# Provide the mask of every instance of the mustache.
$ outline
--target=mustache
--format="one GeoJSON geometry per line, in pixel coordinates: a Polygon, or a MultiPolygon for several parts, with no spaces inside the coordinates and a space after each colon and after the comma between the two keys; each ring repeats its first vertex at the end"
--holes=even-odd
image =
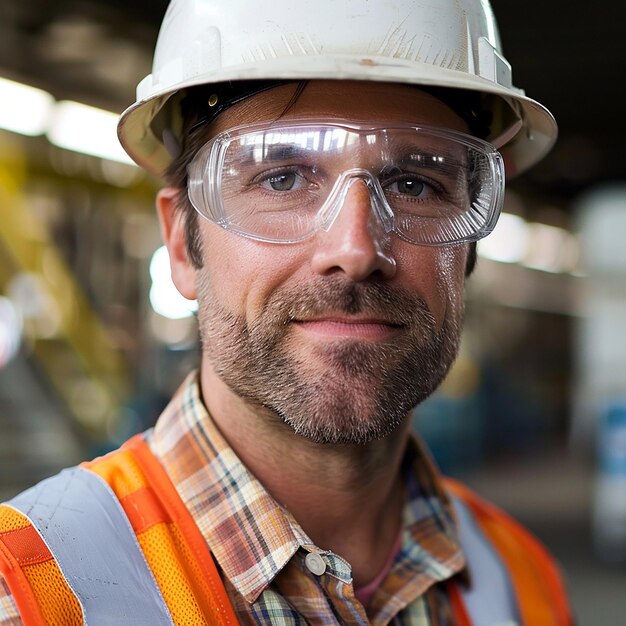
{"type": "Polygon", "coordinates": [[[398,326],[427,325],[433,329],[436,325],[436,321],[424,299],[401,288],[393,287],[381,282],[364,282],[356,283],[340,277],[330,277],[314,280],[305,284],[281,289],[273,294],[267,302],[265,309],[285,325],[295,320],[319,316],[329,313],[342,313],[348,315],[366,315],[379,318],[398,326]]]}

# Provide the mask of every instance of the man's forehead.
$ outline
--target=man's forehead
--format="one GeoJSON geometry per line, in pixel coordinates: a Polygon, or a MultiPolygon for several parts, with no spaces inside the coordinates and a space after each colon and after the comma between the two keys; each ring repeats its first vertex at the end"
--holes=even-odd
{"type": "Polygon", "coordinates": [[[360,81],[320,81],[312,80],[305,83],[291,83],[280,85],[244,99],[221,113],[211,124],[211,135],[239,126],[282,119],[287,120],[298,118],[374,121],[404,122],[422,124],[466,132],[468,128],[464,120],[446,104],[434,96],[416,87],[391,83],[379,83],[360,81]]]}

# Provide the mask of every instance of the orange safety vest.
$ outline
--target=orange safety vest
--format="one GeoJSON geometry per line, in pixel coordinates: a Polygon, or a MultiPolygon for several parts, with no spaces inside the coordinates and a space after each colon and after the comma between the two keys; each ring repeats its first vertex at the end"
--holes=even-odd
{"type": "MultiPolygon", "coordinates": [[[[88,490],[70,502],[62,497],[52,505],[45,498],[49,490],[45,485],[23,512],[10,505],[0,505],[0,571],[7,583],[26,626],[87,624],[87,606],[92,624],[117,623],[110,613],[116,607],[119,615],[135,609],[142,618],[127,623],[234,626],[238,623],[219,573],[204,539],[162,466],[139,434],[118,450],[75,469],[81,478],[89,478],[83,487],[88,490]],[[107,578],[107,554],[69,576],[58,551],[53,555],[49,546],[55,544],[70,550],[74,536],[65,535],[55,527],[58,512],[68,507],[73,524],[80,518],[81,508],[77,501],[92,502],[91,477],[101,482],[125,516],[124,521],[110,520],[115,541],[108,544],[112,551],[122,533],[118,530],[125,525],[149,569],[142,573],[131,566],[130,583],[120,586],[116,559],[114,576],[107,578]],[[45,510],[46,519],[36,527],[31,520],[38,510],[45,510]],[[163,604],[154,614],[162,617],[148,617],[152,607],[151,594],[156,594],[155,604],[163,604]],[[135,585],[147,585],[136,590],[130,601],[121,595],[135,585]],[[89,589],[104,590],[104,606],[98,607],[99,593],[89,589]],[[88,583],[88,592],[78,590],[75,580],[88,583]]],[[[522,626],[571,626],[572,621],[566,596],[557,569],[545,550],[526,530],[497,508],[485,502],[457,482],[445,480],[447,490],[470,515],[505,568],[522,626]]],[[[457,626],[487,626],[470,608],[459,585],[450,582],[448,586],[457,626]]],[[[79,529],[83,540],[89,541],[90,532],[99,533],[99,528],[90,517],[79,529]]],[[[67,485],[77,482],[74,474],[67,474],[67,485]]]]}

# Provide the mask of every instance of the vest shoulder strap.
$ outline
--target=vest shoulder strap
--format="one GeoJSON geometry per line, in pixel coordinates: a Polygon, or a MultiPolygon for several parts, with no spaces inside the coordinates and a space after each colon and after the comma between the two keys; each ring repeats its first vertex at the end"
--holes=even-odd
{"type": "MultiPolygon", "coordinates": [[[[485,501],[463,485],[450,479],[445,479],[446,490],[452,495],[460,528],[461,540],[469,538],[472,545],[463,547],[468,557],[471,575],[476,566],[472,561],[472,554],[478,551],[485,555],[484,548],[488,546],[493,550],[510,583],[521,624],[528,626],[539,624],[547,626],[571,626],[573,622],[564,586],[557,566],[541,543],[516,521],[497,507],[485,501]],[[486,542],[481,548],[477,531],[484,536],[486,542]]],[[[466,599],[466,607],[469,613],[474,605],[484,603],[485,599],[472,598],[469,594],[466,599]]],[[[498,563],[494,560],[488,567],[492,573],[476,571],[476,576],[484,575],[489,579],[497,571],[498,563]]],[[[475,564],[479,560],[474,554],[475,564]]],[[[503,599],[507,595],[497,594],[503,599]]],[[[493,598],[488,598],[487,602],[493,602],[493,598]]]]}
{"type": "Polygon", "coordinates": [[[459,540],[468,564],[471,583],[470,587],[457,585],[464,608],[468,615],[468,624],[475,626],[517,626],[521,624],[517,603],[509,574],[487,538],[477,524],[471,512],[465,503],[456,496],[452,496],[452,503],[456,517],[459,540]]]}
{"type": "MultiPolygon", "coordinates": [[[[142,436],[138,435],[129,440],[120,451],[120,459],[124,458],[123,453],[128,453],[146,481],[147,491],[158,502],[174,541],[178,561],[184,565],[185,575],[181,582],[190,586],[189,599],[198,602],[202,619],[190,619],[188,612],[181,623],[206,624],[210,626],[237,626],[238,622],[224,586],[221,576],[205,540],[162,465],[152,453],[142,436]]],[[[167,599],[169,605],[187,609],[189,604],[180,593],[180,584],[173,588],[170,582],[172,574],[169,568],[163,569],[162,564],[158,578],[164,587],[169,584],[167,599]]],[[[158,571],[158,558],[152,560],[153,571],[158,571]]],[[[153,528],[149,528],[145,533],[149,533],[153,528]]]]}
{"type": "Polygon", "coordinates": [[[27,626],[90,624],[192,624],[214,626],[235,626],[237,621],[220,577],[205,541],[164,470],[140,435],[120,449],[83,466],[66,470],[21,494],[0,508],[0,569],[7,582],[27,626]],[[42,567],[56,570],[59,584],[33,584],[33,580],[45,577],[42,567]],[[48,607],[56,603],[61,609],[53,614],[48,607]],[[71,617],[63,606],[75,607],[71,617]],[[21,552],[18,546],[30,546],[21,552]]]}
{"type": "Polygon", "coordinates": [[[19,512],[28,519],[54,558],[64,578],[80,605],[83,624],[114,624],[127,623],[165,625],[173,624],[170,614],[141,550],[131,526],[118,500],[104,480],[94,473],[82,467],[74,467],[46,480],[9,501],[7,505],[19,512]]]}

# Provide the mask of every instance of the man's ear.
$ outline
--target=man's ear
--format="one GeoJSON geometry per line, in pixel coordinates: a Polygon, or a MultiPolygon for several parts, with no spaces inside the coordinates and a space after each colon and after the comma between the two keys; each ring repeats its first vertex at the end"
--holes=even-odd
{"type": "Polygon", "coordinates": [[[158,192],[156,202],[162,238],[169,252],[172,279],[179,292],[186,298],[192,300],[196,299],[195,276],[195,269],[188,256],[185,232],[185,217],[182,211],[177,210],[177,197],[179,189],[171,187],[165,187],[158,192]]]}

